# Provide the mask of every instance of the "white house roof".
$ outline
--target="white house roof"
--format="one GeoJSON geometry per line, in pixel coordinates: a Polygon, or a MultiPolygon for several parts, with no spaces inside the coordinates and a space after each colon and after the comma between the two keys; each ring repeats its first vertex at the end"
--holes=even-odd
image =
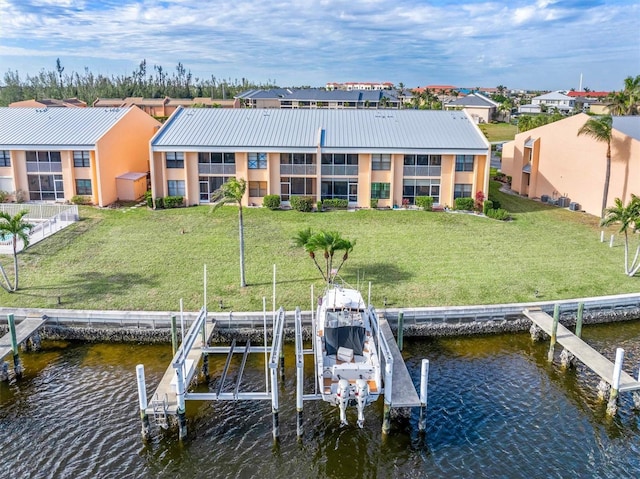
{"type": "Polygon", "coordinates": [[[477,93],[473,93],[464,97],[458,98],[446,104],[446,106],[454,106],[475,107],[496,108],[499,104],[483,95],[477,93]]]}
{"type": "Polygon", "coordinates": [[[628,136],[640,141],[640,116],[612,116],[612,127],[628,136]]]}
{"type": "Polygon", "coordinates": [[[454,111],[410,110],[390,110],[294,109],[290,110],[270,109],[185,109],[179,108],[162,127],[152,140],[152,149],[156,151],[285,151],[314,152],[320,144],[324,152],[383,152],[428,151],[435,154],[463,152],[484,154],[489,146],[483,134],[464,112],[454,111]]]}
{"type": "Polygon", "coordinates": [[[537,96],[532,99],[537,100],[557,100],[555,101],[562,100],[568,101],[570,100],[574,101],[574,98],[568,96],[558,91],[554,91],[556,92],[551,92],[543,95],[537,96]]]}
{"type": "Polygon", "coordinates": [[[93,148],[100,138],[111,128],[127,113],[128,109],[124,108],[5,108],[0,108],[0,149],[8,150],[15,149],[42,148],[93,148]]]}

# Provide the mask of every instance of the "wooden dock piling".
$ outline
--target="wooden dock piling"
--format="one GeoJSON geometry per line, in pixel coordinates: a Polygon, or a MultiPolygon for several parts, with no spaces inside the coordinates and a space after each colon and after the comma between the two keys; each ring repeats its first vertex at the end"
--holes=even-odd
{"type": "Polygon", "coordinates": [[[559,318],[559,306],[557,303],[554,307],[553,323],[552,324],[551,335],[550,346],[548,354],[548,362],[553,362],[554,356],[555,345],[557,340],[557,333],[559,318]]]}

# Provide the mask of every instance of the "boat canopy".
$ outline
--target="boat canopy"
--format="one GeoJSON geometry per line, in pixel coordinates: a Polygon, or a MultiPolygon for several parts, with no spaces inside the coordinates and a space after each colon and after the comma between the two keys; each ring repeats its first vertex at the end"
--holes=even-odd
{"type": "Polygon", "coordinates": [[[336,354],[338,349],[341,347],[353,350],[354,355],[362,355],[365,339],[365,328],[361,313],[357,311],[343,310],[339,311],[326,311],[324,334],[325,338],[325,346],[327,355],[331,355],[336,354]]]}

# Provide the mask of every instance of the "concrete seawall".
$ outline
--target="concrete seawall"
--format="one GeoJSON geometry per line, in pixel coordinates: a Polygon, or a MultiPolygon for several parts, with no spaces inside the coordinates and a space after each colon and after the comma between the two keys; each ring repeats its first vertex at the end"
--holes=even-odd
{"type": "MultiPolygon", "coordinates": [[[[385,308],[376,311],[387,319],[393,330],[397,328],[398,312],[404,312],[404,337],[434,337],[505,333],[527,331],[532,323],[521,313],[525,308],[538,307],[551,315],[555,304],[560,306],[560,321],[566,326],[574,325],[579,302],[584,304],[583,324],[593,324],[640,319],[640,294],[631,294],[566,300],[498,305],[415,308],[385,308]]],[[[0,308],[0,333],[4,334],[7,330],[6,316],[13,313],[17,321],[29,316],[46,316],[50,319],[41,331],[41,338],[98,342],[167,343],[171,341],[170,326],[172,316],[176,316],[179,331],[182,323],[186,330],[196,317],[198,312],[189,312],[182,315],[176,312],[114,311],[84,310],[0,308]]],[[[209,312],[208,318],[217,322],[212,342],[227,342],[231,336],[241,339],[250,338],[254,344],[262,343],[264,318],[263,312],[209,312]]],[[[293,341],[293,310],[286,313],[285,339],[293,341]]],[[[305,336],[310,334],[311,311],[302,312],[305,336]]],[[[272,326],[272,312],[266,312],[267,330],[272,326]]]]}

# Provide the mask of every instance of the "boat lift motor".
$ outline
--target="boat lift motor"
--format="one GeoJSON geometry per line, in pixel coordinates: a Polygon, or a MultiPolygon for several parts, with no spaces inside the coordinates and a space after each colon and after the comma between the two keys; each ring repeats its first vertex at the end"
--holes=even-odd
{"type": "Polygon", "coordinates": [[[356,389],[355,393],[357,404],[358,415],[358,419],[357,423],[360,428],[364,427],[363,426],[364,420],[364,408],[367,403],[367,399],[369,394],[367,381],[363,379],[357,379],[356,382],[356,389]]]}
{"type": "Polygon", "coordinates": [[[349,381],[345,379],[340,379],[338,383],[337,397],[338,401],[338,405],[340,409],[340,420],[343,425],[347,425],[348,423],[346,417],[346,408],[348,404],[350,397],[350,388],[349,381]]]}

